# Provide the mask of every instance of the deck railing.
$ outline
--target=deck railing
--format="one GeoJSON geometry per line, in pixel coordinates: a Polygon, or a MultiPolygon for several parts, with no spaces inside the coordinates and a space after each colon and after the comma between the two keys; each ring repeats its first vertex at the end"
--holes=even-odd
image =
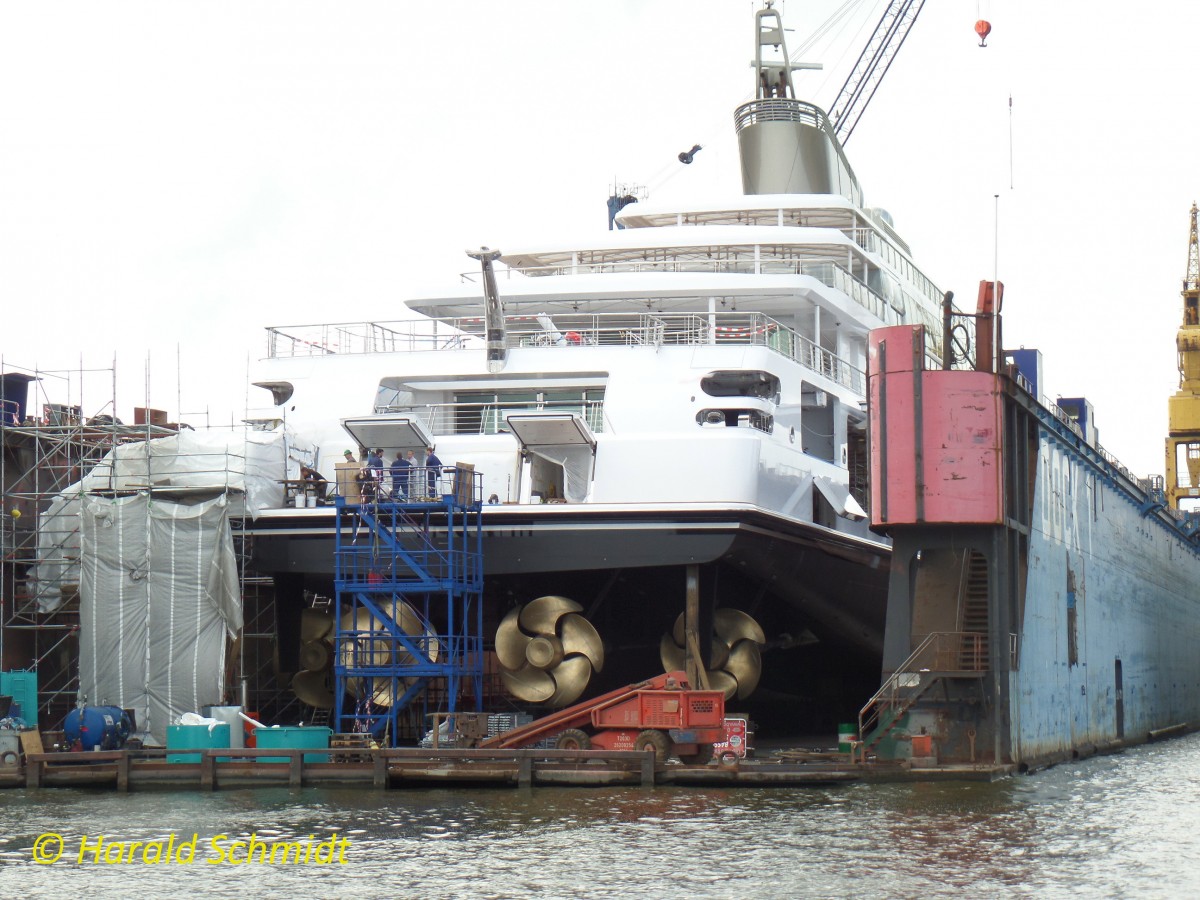
{"type": "MultiPolygon", "coordinates": [[[[598,274],[659,272],[670,273],[753,274],[806,275],[842,292],[889,325],[901,324],[900,312],[894,308],[879,294],[833,259],[780,255],[761,255],[755,259],[752,247],[744,247],[738,252],[720,257],[709,258],[699,249],[695,258],[646,259],[567,262],[558,265],[526,266],[516,269],[505,269],[495,273],[503,278],[598,274]]],[[[480,277],[478,271],[461,273],[461,280],[473,283],[480,277]]]]}
{"type": "Polygon", "coordinates": [[[475,402],[469,401],[431,404],[393,405],[378,405],[374,410],[376,414],[390,413],[416,416],[432,434],[496,434],[508,431],[507,416],[511,413],[544,412],[566,414],[576,413],[593,432],[604,432],[604,405],[602,400],[530,401],[525,402],[500,400],[492,402],[475,402]]]}
{"type": "MultiPolygon", "coordinates": [[[[789,327],[761,313],[726,311],[710,313],[670,313],[666,312],[589,314],[569,313],[506,316],[507,345],[516,348],[551,347],[713,345],[747,345],[767,347],[863,397],[865,393],[865,372],[789,327]]],[[[481,316],[386,323],[344,323],[335,325],[293,326],[270,329],[269,352],[274,357],[383,352],[394,350],[434,350],[482,348],[485,325],[481,316]]]]}

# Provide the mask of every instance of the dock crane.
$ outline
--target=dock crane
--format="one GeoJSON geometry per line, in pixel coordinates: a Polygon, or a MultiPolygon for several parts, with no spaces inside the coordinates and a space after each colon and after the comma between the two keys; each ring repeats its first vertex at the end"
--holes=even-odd
{"type": "Polygon", "coordinates": [[[839,141],[845,145],[924,6],[925,0],[891,0],[828,113],[839,141]]]}
{"type": "Polygon", "coordinates": [[[1197,224],[1198,208],[1194,202],[1191,206],[1187,272],[1183,282],[1183,320],[1176,337],[1180,388],[1169,400],[1168,435],[1166,442],[1166,468],[1165,491],[1168,508],[1192,511],[1200,508],[1200,241],[1197,224]],[[1196,498],[1185,506],[1181,503],[1190,498],[1196,498]]]}

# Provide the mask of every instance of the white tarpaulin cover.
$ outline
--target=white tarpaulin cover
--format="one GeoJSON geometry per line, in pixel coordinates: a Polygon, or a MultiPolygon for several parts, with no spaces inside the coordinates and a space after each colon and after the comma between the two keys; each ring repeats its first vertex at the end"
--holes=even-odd
{"type": "Polygon", "coordinates": [[[82,499],[82,563],[80,575],[80,691],[90,702],[134,709],[140,731],[165,744],[166,730],[183,713],[222,703],[226,636],[236,636],[242,625],[241,601],[226,495],[192,503],[162,501],[144,493],[114,498],[86,495],[82,499]]]}
{"type": "Polygon", "coordinates": [[[263,432],[246,429],[201,431],[184,431],[172,436],[122,445],[109,452],[88,474],[57,496],[39,517],[37,566],[31,571],[31,582],[41,612],[52,612],[60,605],[79,580],[81,498],[90,492],[171,491],[194,496],[229,491],[237,492],[249,516],[256,516],[261,509],[283,506],[284,492],[280,479],[295,476],[294,465],[286,462],[288,440],[282,431],[263,432]]]}
{"type": "Polygon", "coordinates": [[[548,413],[539,412],[522,414],[514,413],[506,415],[506,421],[521,445],[534,454],[562,467],[565,499],[570,502],[583,502],[586,498],[590,482],[592,465],[596,441],[594,435],[580,416],[574,413],[548,413]]]}
{"type": "Polygon", "coordinates": [[[585,502],[590,482],[591,466],[593,458],[591,448],[585,445],[551,445],[549,446],[532,446],[528,448],[534,454],[562,467],[563,473],[563,486],[564,499],[573,503],[585,502]]]}

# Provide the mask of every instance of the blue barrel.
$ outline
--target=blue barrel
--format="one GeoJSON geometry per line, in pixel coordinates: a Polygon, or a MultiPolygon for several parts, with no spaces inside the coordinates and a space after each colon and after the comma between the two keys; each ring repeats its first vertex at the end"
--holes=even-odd
{"type": "Polygon", "coordinates": [[[131,729],[128,717],[124,710],[116,707],[98,706],[73,709],[67,716],[64,722],[64,737],[73,747],[77,742],[84,751],[101,750],[116,750],[122,747],[129,736],[131,729]]]}

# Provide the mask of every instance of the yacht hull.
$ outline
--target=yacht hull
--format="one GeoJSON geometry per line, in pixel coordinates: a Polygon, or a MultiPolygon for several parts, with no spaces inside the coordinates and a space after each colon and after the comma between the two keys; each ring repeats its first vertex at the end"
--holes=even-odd
{"type": "MultiPolygon", "coordinates": [[[[742,609],[760,623],[767,638],[759,690],[735,704],[771,733],[812,734],[852,718],[881,671],[890,550],[887,546],[753,509],[657,509],[574,507],[565,504],[540,508],[486,508],[483,525],[485,645],[509,608],[547,594],[567,596],[579,603],[606,643],[606,664],[588,691],[625,684],[661,670],[659,644],[684,609],[688,571],[698,574],[702,604],[742,609]]],[[[244,534],[252,539],[254,568],[290,585],[292,600],[276,598],[284,608],[303,590],[332,594],[334,543],[332,510],[278,511],[244,523],[244,534]]]]}

